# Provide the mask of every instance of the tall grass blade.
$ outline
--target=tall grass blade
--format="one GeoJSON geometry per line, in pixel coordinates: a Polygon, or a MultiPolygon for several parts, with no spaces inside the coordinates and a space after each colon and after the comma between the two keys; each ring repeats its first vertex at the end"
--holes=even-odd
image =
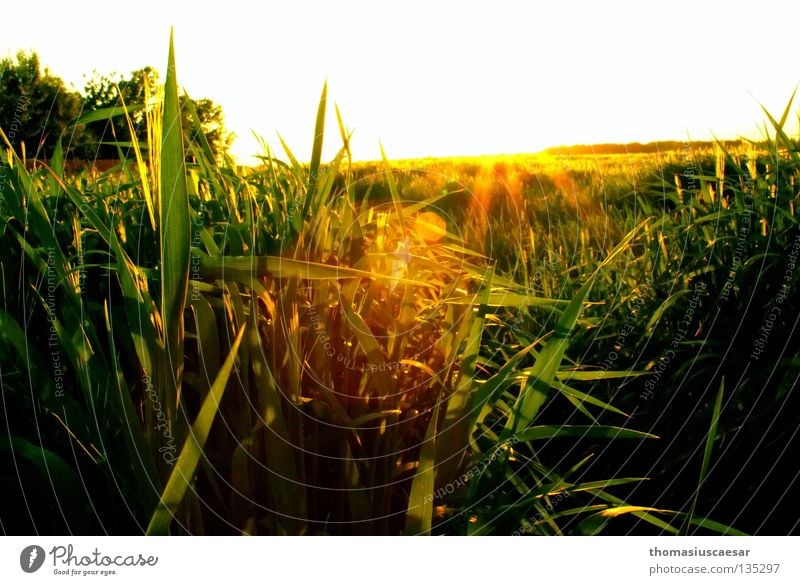
{"type": "Polygon", "coordinates": [[[588,425],[543,425],[531,427],[516,434],[517,440],[521,442],[570,437],[579,438],[606,439],[655,439],[659,437],[648,433],[620,427],[588,425]]]}
{"type": "MultiPolygon", "coordinates": [[[[286,526],[286,532],[298,534],[303,532],[306,515],[306,493],[296,459],[298,454],[293,445],[281,403],[281,393],[269,366],[265,351],[265,343],[258,329],[257,316],[253,313],[250,320],[250,329],[248,333],[252,362],[251,367],[262,405],[262,419],[267,431],[264,435],[264,444],[269,472],[269,482],[273,500],[283,516],[280,521],[286,526]]],[[[255,307],[255,295],[252,301],[255,307]]]]}
{"type": "Polygon", "coordinates": [[[475,378],[477,362],[486,318],[488,298],[491,290],[494,266],[487,267],[483,283],[483,289],[477,292],[474,298],[474,306],[467,309],[469,315],[476,311],[471,324],[466,320],[463,325],[470,325],[464,349],[461,355],[460,369],[455,388],[447,403],[445,414],[444,426],[439,436],[436,457],[438,467],[436,481],[437,485],[442,485],[453,477],[461,466],[473,429],[474,419],[480,414],[473,404],[475,389],[475,378]]]}
{"type": "Polygon", "coordinates": [[[427,427],[424,440],[419,457],[418,468],[413,480],[406,518],[405,535],[429,535],[432,527],[433,507],[433,493],[435,477],[436,459],[436,433],[438,424],[439,414],[442,407],[441,394],[437,400],[427,427]]]}
{"type": "Polygon", "coordinates": [[[695,491],[690,508],[689,512],[682,527],[682,533],[688,534],[689,525],[694,517],[697,504],[699,499],[700,491],[707,477],[713,450],[714,443],[717,437],[718,425],[721,411],[724,392],[724,377],[720,383],[713,409],[711,421],[705,444],[698,485],[695,491]]]}
{"type": "Polygon", "coordinates": [[[203,402],[201,409],[184,443],[183,447],[147,529],[147,535],[168,535],[170,524],[175,517],[194,476],[213,422],[219,410],[221,401],[233,369],[240,344],[244,336],[246,326],[243,324],[233,343],[230,352],[203,402]]]}
{"type": "Polygon", "coordinates": [[[327,80],[324,84],[318,107],[315,126],[315,134],[312,149],[312,155],[309,168],[309,176],[306,196],[303,207],[303,212],[301,217],[305,217],[309,210],[316,193],[317,182],[321,164],[321,159],[324,135],[325,117],[327,105],[327,80]]]}
{"type": "Polygon", "coordinates": [[[163,110],[163,129],[160,171],[161,175],[159,203],[159,231],[161,250],[161,313],[164,331],[166,357],[164,402],[170,424],[174,424],[180,396],[184,357],[184,314],[188,285],[191,233],[181,118],[181,112],[176,79],[173,39],[171,34],[163,110]]]}

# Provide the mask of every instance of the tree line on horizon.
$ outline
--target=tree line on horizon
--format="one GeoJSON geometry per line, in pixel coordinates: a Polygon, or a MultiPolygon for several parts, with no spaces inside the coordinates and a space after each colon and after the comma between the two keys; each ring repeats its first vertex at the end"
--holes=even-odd
{"type": "MultiPolygon", "coordinates": [[[[0,58],[0,127],[17,153],[21,155],[24,145],[26,158],[49,159],[60,137],[65,155],[71,159],[90,161],[128,157],[132,138],[128,122],[121,109],[123,103],[128,110],[136,137],[142,145],[148,142],[144,108],[139,107],[145,103],[145,86],[155,87],[158,81],[158,72],[149,65],[136,70],[125,76],[115,73],[101,75],[95,71],[80,92],[69,89],[64,81],[42,65],[36,52],[19,51],[15,57],[0,58]],[[120,114],[82,123],[75,123],[93,112],[109,111],[115,107],[120,114]]],[[[225,128],[222,106],[207,98],[193,99],[183,94],[181,98],[185,133],[198,128],[205,136],[216,157],[227,155],[234,136],[225,128]],[[189,123],[189,111],[197,112],[196,124],[189,123]],[[186,108],[190,101],[194,108],[186,108]]]]}
{"type": "MultiPolygon", "coordinates": [[[[638,142],[622,143],[611,143],[564,145],[546,148],[542,153],[553,155],[601,155],[624,154],[653,154],[680,150],[687,147],[687,141],[667,140],[661,140],[645,143],[638,142]]],[[[692,148],[713,148],[714,144],[719,144],[726,148],[740,144],[740,141],[729,140],[715,141],[701,141],[691,140],[692,148]]]]}

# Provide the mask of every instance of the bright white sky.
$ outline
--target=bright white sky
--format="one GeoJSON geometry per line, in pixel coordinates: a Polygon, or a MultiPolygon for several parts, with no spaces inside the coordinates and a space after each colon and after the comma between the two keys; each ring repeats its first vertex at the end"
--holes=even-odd
{"type": "Polygon", "coordinates": [[[279,152],[278,131],[300,159],[309,159],[317,101],[325,78],[330,83],[326,156],[331,157],[340,144],[332,104],[337,102],[348,127],[354,130],[354,158],[375,159],[382,141],[390,158],[532,152],[551,145],[695,138],[756,136],[763,119],[758,102],[780,115],[800,77],[797,42],[800,2],[582,2],[565,0],[542,2],[404,0],[400,2],[309,1],[247,2],[90,1],[86,2],[0,0],[0,57],[33,48],[52,71],[80,90],[91,71],[126,73],[145,65],[165,68],[170,26],[174,24],[178,81],[194,97],[208,97],[223,105],[228,127],[238,135],[233,152],[244,160],[258,150],[251,128],[279,152]]]}

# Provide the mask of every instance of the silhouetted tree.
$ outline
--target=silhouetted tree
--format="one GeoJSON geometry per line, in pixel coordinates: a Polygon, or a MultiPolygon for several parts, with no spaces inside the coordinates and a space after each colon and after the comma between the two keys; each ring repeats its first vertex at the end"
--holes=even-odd
{"type": "MultiPolygon", "coordinates": [[[[233,135],[225,128],[222,107],[211,99],[204,98],[192,100],[197,114],[199,127],[209,143],[212,151],[217,158],[227,154],[233,140],[233,135]]],[[[183,127],[188,134],[190,140],[197,140],[192,129],[196,127],[189,118],[189,111],[185,106],[182,110],[184,114],[183,127]]],[[[182,102],[190,98],[182,96],[182,102]]]]}
{"type": "MultiPolygon", "coordinates": [[[[130,115],[137,137],[141,144],[146,144],[146,127],[144,110],[135,108],[145,103],[146,96],[145,84],[155,87],[158,81],[157,72],[149,66],[133,71],[128,77],[96,76],[85,85],[86,102],[85,107],[87,111],[121,107],[123,103],[130,109],[130,115]]],[[[197,125],[191,123],[187,102],[190,98],[183,95],[181,99],[183,116],[182,125],[188,141],[197,140],[196,129],[198,125],[208,141],[214,155],[218,157],[226,154],[232,141],[232,136],[225,128],[222,107],[208,98],[192,100],[198,118],[197,125]]],[[[131,139],[128,123],[123,115],[104,120],[90,123],[88,128],[97,139],[94,158],[117,158],[119,147],[125,152],[131,139]]]]}
{"type": "MultiPolygon", "coordinates": [[[[90,112],[110,108],[119,108],[124,104],[128,110],[136,135],[140,142],[146,143],[146,130],[144,109],[135,109],[145,102],[145,86],[147,82],[154,89],[158,79],[157,71],[150,67],[146,67],[133,71],[126,79],[116,74],[98,76],[96,73],[84,86],[85,111],[90,112]]],[[[126,154],[130,147],[125,145],[131,141],[128,123],[124,115],[119,115],[87,124],[87,129],[93,138],[92,152],[81,153],[83,158],[116,159],[121,151],[126,154]]]]}
{"type": "MultiPolygon", "coordinates": [[[[17,152],[21,154],[24,143],[28,158],[49,159],[59,136],[64,135],[63,145],[66,154],[86,160],[115,159],[120,155],[131,156],[130,147],[131,137],[129,125],[124,115],[117,115],[79,125],[74,123],[83,115],[100,110],[120,107],[124,104],[128,108],[135,135],[142,145],[146,145],[147,133],[144,106],[146,98],[146,84],[155,87],[158,81],[157,71],[150,67],[138,68],[125,78],[117,74],[101,75],[96,74],[86,83],[83,95],[68,89],[62,80],[41,67],[37,53],[19,52],[15,58],[0,59],[0,125],[17,152]]],[[[190,100],[194,108],[188,107],[190,98],[182,95],[183,125],[187,140],[187,153],[191,142],[196,142],[198,127],[207,140],[215,157],[227,155],[233,136],[225,129],[223,112],[220,105],[209,99],[190,100]],[[196,122],[191,119],[191,110],[197,113],[196,122]]]]}
{"type": "Polygon", "coordinates": [[[37,53],[20,51],[15,58],[0,59],[0,125],[17,153],[21,154],[23,142],[28,158],[49,158],[60,135],[66,130],[64,145],[65,151],[80,148],[87,138],[83,128],[70,127],[70,123],[80,115],[83,101],[79,93],[69,90],[62,80],[41,67],[37,53]]]}

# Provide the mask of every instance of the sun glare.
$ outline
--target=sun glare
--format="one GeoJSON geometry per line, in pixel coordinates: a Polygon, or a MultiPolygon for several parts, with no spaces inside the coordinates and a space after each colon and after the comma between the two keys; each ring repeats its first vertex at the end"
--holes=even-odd
{"type": "Polygon", "coordinates": [[[423,212],[416,217],[415,226],[415,230],[418,237],[424,242],[429,244],[438,242],[447,234],[446,223],[444,219],[434,212],[423,212]]]}

